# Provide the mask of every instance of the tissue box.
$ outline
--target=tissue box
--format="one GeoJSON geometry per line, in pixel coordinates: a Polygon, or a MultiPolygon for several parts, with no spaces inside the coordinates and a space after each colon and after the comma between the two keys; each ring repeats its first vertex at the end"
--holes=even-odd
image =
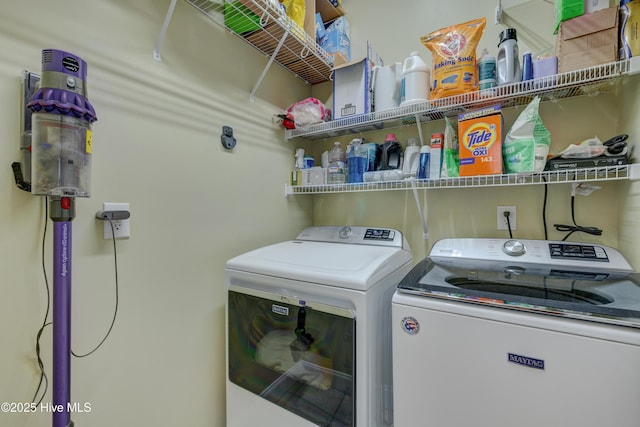
{"type": "Polygon", "coordinates": [[[613,7],[577,17],[561,23],[556,45],[556,51],[558,58],[558,71],[561,73],[589,67],[605,63],[613,62],[618,59],[618,7],[613,7]]]}

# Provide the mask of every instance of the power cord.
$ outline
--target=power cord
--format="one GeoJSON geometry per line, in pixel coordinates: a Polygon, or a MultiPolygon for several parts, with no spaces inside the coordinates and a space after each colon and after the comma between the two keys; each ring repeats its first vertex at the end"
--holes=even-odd
{"type": "MultiPolygon", "coordinates": [[[[39,382],[31,402],[39,406],[46,394],[49,384],[43,361],[40,352],[40,339],[45,328],[53,323],[48,321],[50,310],[50,301],[51,297],[45,261],[45,245],[48,226],[48,208],[49,204],[48,197],[44,197],[45,203],[44,227],[42,239],[41,260],[43,274],[47,296],[46,310],[43,322],[36,335],[36,353],[37,361],[40,372],[40,377],[39,382]],[[36,399],[44,384],[44,389],[40,397],[36,403],[36,399]]],[[[106,340],[112,331],[117,316],[119,299],[119,289],[116,242],[114,237],[113,241],[115,274],[115,306],[113,318],[108,331],[98,345],[88,353],[80,355],[71,350],[71,354],[78,358],[86,357],[98,350],[106,340]]],[[[109,221],[113,235],[115,235],[113,223],[110,218],[105,217],[104,219],[109,221]]]]}
{"type": "MultiPolygon", "coordinates": [[[[112,237],[113,242],[114,256],[115,284],[115,305],[113,317],[110,325],[105,335],[102,339],[94,349],[84,354],[80,355],[76,354],[72,349],[71,354],[76,357],[79,358],[87,357],[99,349],[109,336],[112,330],[115,323],[118,311],[119,297],[118,269],[117,261],[116,238],[112,237]]],[[[105,216],[104,219],[108,221],[110,225],[112,233],[112,236],[115,236],[115,231],[113,223],[110,217],[105,216]]]]}
{"type": "Polygon", "coordinates": [[[548,240],[548,234],[546,216],[546,210],[548,194],[548,185],[546,181],[546,179],[543,175],[542,179],[544,182],[544,195],[543,199],[542,216],[544,231],[545,240],[548,240]]]}
{"type": "Polygon", "coordinates": [[[565,241],[569,236],[575,232],[582,232],[598,236],[602,234],[602,230],[596,227],[585,227],[577,225],[575,218],[575,189],[581,184],[573,184],[571,198],[571,214],[572,218],[573,226],[569,225],[559,224],[554,224],[554,227],[559,231],[568,232],[562,240],[565,241]]]}
{"type": "Polygon", "coordinates": [[[510,238],[512,239],[513,238],[511,226],[510,221],[510,212],[507,210],[506,209],[503,213],[503,214],[506,219],[508,229],[510,238]]]}
{"type": "Polygon", "coordinates": [[[43,332],[46,327],[53,323],[48,321],[50,309],[50,289],[46,270],[45,257],[45,245],[48,221],[48,197],[45,197],[45,206],[44,229],[42,238],[41,261],[43,273],[47,296],[46,310],[43,322],[36,335],[36,351],[37,361],[40,372],[40,377],[38,385],[31,402],[39,406],[47,392],[48,386],[48,378],[46,374],[43,361],[40,354],[40,339],[43,332]],[[44,383],[44,388],[42,395],[36,403],[36,399],[43,385],[44,383]]]}

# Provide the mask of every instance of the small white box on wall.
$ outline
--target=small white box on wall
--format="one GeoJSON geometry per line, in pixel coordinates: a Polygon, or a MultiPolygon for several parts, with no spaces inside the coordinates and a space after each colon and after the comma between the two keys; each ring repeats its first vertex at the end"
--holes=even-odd
{"type": "Polygon", "coordinates": [[[614,6],[615,1],[609,0],[584,0],[584,10],[585,14],[592,13],[604,9],[614,6]]]}

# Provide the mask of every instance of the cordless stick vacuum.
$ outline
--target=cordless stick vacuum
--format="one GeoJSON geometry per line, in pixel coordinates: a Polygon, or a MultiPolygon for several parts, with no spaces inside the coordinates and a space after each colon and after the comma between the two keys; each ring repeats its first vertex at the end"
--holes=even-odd
{"type": "Polygon", "coordinates": [[[75,197],[89,197],[92,144],[91,124],[97,120],[95,111],[87,99],[86,80],[87,63],[75,54],[48,48],[42,52],[42,69],[40,86],[26,106],[32,111],[32,194],[50,197],[50,217],[54,224],[53,245],[53,356],[52,387],[52,427],[72,427],[70,394],[71,330],[71,297],[72,221],[75,216],[75,197]]]}

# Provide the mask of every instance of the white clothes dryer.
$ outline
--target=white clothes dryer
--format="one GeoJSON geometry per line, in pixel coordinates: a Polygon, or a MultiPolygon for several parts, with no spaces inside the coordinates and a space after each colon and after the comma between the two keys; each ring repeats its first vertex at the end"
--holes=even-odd
{"type": "Polygon", "coordinates": [[[227,379],[227,427],[261,426],[266,427],[349,426],[366,427],[391,426],[393,422],[391,339],[391,300],[397,284],[413,267],[413,255],[402,233],[391,229],[356,227],[311,227],[302,231],[295,240],[278,243],[254,250],[229,260],[226,265],[227,293],[227,379]]]}
{"type": "Polygon", "coordinates": [[[400,283],[392,301],[392,318],[395,427],[437,426],[442,427],[533,427],[600,426],[637,427],[640,422],[640,277],[617,250],[602,245],[553,241],[489,239],[445,239],[435,243],[429,256],[419,263],[400,283]]]}

